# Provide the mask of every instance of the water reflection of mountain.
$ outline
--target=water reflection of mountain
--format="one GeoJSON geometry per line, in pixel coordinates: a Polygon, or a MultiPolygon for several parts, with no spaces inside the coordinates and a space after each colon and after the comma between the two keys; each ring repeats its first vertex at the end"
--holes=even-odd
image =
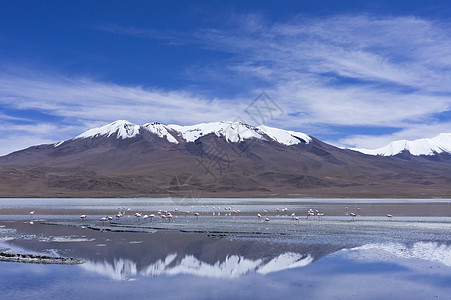
{"type": "Polygon", "coordinates": [[[186,274],[216,278],[236,278],[253,273],[259,273],[264,274],[286,269],[304,266],[330,253],[338,251],[341,247],[324,245],[314,245],[306,243],[289,243],[249,240],[235,240],[210,238],[203,234],[182,233],[174,232],[158,232],[153,234],[114,235],[115,239],[110,241],[103,247],[99,247],[94,243],[76,243],[71,251],[86,261],[82,268],[100,273],[118,279],[136,275],[145,276],[152,276],[186,274]]]}
{"type": "Polygon", "coordinates": [[[89,261],[82,265],[83,269],[105,275],[114,279],[118,280],[132,277],[137,275],[154,277],[164,275],[168,275],[173,276],[182,274],[213,278],[238,278],[253,273],[267,274],[273,272],[299,267],[303,267],[309,264],[313,261],[313,257],[309,255],[304,255],[297,253],[287,252],[271,259],[266,258],[256,259],[248,259],[243,256],[233,255],[226,257],[224,261],[218,261],[214,264],[210,264],[202,261],[191,255],[187,255],[177,260],[178,254],[169,254],[163,259],[157,261],[139,270],[136,263],[127,259],[117,259],[112,262],[105,261],[101,262],[89,261]]]}
{"type": "MultiPolygon", "coordinates": [[[[250,255],[249,249],[255,248],[251,245],[246,251],[240,241],[223,241],[219,240],[214,243],[219,259],[212,261],[206,261],[208,256],[199,255],[205,259],[200,258],[180,247],[179,252],[172,252],[164,255],[150,263],[142,265],[142,259],[134,260],[130,256],[111,259],[91,259],[81,266],[86,270],[95,272],[117,280],[140,276],[149,277],[183,275],[188,275],[212,278],[239,278],[253,273],[264,274],[295,268],[307,266],[316,260],[338,250],[330,248],[326,250],[324,245],[319,246],[305,245],[281,245],[277,248],[271,247],[271,243],[259,243],[255,244],[269,252],[262,251],[256,255],[250,255]],[[221,247],[222,242],[226,242],[229,247],[221,247]],[[301,252],[293,252],[294,247],[301,252]],[[229,254],[239,252],[243,254],[229,254]]],[[[351,253],[354,259],[372,260],[379,261],[388,259],[388,253],[399,258],[408,259],[417,259],[441,263],[447,266],[451,266],[451,245],[429,242],[418,242],[410,245],[397,243],[375,244],[369,244],[344,250],[351,253]]],[[[157,258],[152,253],[147,257],[157,258]]],[[[201,249],[206,245],[197,244],[201,249]]]]}

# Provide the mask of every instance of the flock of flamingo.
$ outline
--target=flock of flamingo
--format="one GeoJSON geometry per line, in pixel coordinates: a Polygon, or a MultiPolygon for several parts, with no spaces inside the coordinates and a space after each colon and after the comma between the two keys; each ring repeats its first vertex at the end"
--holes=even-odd
{"type": "MultiPolygon", "coordinates": [[[[154,218],[158,217],[163,220],[170,222],[173,220],[175,213],[179,212],[178,208],[174,208],[174,213],[170,211],[157,210],[156,214],[143,214],[139,212],[134,213],[134,217],[141,221],[149,220],[151,223],[154,218]]],[[[219,207],[212,206],[211,209],[211,216],[237,216],[240,214],[240,210],[236,210],[231,207],[225,207],[223,212],[220,207],[219,207]]],[[[326,214],[318,210],[308,209],[306,216],[306,220],[315,220],[322,221],[326,214]]],[[[193,212],[189,210],[178,214],[186,217],[193,216],[197,219],[202,215],[210,215],[208,212],[209,206],[202,206],[202,210],[198,212],[196,211],[193,212]],[[204,212],[206,208],[207,212],[204,212]]],[[[350,216],[352,221],[354,221],[356,217],[360,216],[360,208],[357,208],[357,212],[351,212],[348,207],[345,207],[345,215],[350,216]]],[[[264,209],[262,213],[257,213],[257,218],[263,220],[264,223],[269,223],[270,219],[268,215],[268,210],[264,209]]],[[[120,207],[116,216],[116,220],[118,220],[125,216],[127,211],[130,211],[130,208],[120,207]]],[[[288,217],[288,208],[281,208],[283,209],[276,208],[275,211],[276,216],[281,216],[288,217]]],[[[290,213],[291,219],[299,223],[300,219],[300,216],[296,215],[296,212],[290,213]]],[[[110,216],[106,216],[99,219],[104,224],[108,221],[112,221],[114,219],[110,216]]],[[[386,214],[386,217],[391,220],[394,215],[386,214]]],[[[84,214],[79,217],[84,219],[88,216],[84,214]]],[[[194,209],[192,205],[190,209],[194,209]]]]}
{"type": "MultiPolygon", "coordinates": [[[[173,220],[174,216],[172,212],[168,211],[164,211],[160,209],[156,214],[144,214],[137,212],[133,215],[138,219],[151,221],[157,216],[163,220],[170,222],[173,220]]],[[[306,214],[307,220],[315,220],[321,221],[326,214],[317,210],[309,209],[306,214]]],[[[228,207],[225,207],[222,213],[223,216],[237,216],[240,214],[240,210],[234,210],[232,206],[228,207]]],[[[353,222],[357,216],[360,216],[360,208],[357,208],[357,212],[350,212],[349,207],[345,207],[345,215],[351,217],[353,222]]],[[[115,218],[118,220],[125,216],[127,211],[130,211],[130,208],[126,209],[125,207],[119,207],[115,218]]],[[[262,213],[257,213],[258,219],[263,219],[264,224],[270,222],[269,216],[267,216],[268,210],[264,209],[262,213]]],[[[283,209],[276,208],[275,210],[276,216],[288,216],[288,208],[281,208],[283,209]]],[[[192,212],[188,210],[182,214],[186,217],[192,215],[197,219],[201,216],[201,212],[192,212]]],[[[221,216],[221,207],[216,207],[211,207],[213,216],[221,216]]],[[[110,216],[106,216],[99,218],[103,225],[107,222],[111,222],[114,218],[110,216]]],[[[300,219],[294,211],[290,215],[293,220],[299,223],[300,219]]],[[[205,209],[209,210],[209,206],[202,206],[202,213],[208,215],[208,212],[205,212],[205,209]]],[[[393,217],[393,214],[386,214],[386,216],[390,221],[393,217]]],[[[87,218],[86,213],[79,216],[83,220],[87,218]]],[[[35,213],[35,211],[29,211],[30,219],[35,213]]],[[[178,208],[174,208],[174,213],[179,212],[178,208]]],[[[192,205],[190,209],[194,209],[192,205]]]]}

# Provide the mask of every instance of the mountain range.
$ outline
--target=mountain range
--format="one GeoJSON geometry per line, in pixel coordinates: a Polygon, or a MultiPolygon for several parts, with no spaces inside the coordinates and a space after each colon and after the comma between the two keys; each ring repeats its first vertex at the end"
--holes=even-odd
{"type": "Polygon", "coordinates": [[[192,126],[164,125],[156,122],[138,125],[122,120],[97,128],[91,129],[71,139],[52,144],[38,145],[0,157],[0,197],[180,197],[184,198],[211,197],[405,197],[414,198],[437,197],[451,197],[451,134],[441,134],[434,138],[411,141],[398,141],[377,150],[357,149],[343,149],[330,145],[304,133],[262,126],[256,127],[238,122],[224,122],[204,123],[192,126]]]}

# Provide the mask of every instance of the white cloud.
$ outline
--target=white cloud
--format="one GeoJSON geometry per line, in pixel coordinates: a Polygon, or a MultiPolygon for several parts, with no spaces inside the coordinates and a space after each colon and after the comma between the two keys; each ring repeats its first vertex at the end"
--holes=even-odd
{"type": "Polygon", "coordinates": [[[449,51],[451,44],[450,24],[414,17],[374,17],[364,16],[336,16],[323,19],[299,18],[290,22],[268,25],[263,22],[258,27],[252,18],[252,28],[257,28],[251,34],[241,31],[225,31],[211,30],[201,35],[203,39],[208,38],[208,47],[237,54],[230,69],[238,79],[245,75],[270,83],[272,88],[266,91],[287,113],[283,120],[274,120],[271,125],[300,130],[311,129],[313,134],[328,125],[359,126],[404,128],[395,135],[381,136],[352,137],[332,142],[354,146],[364,144],[368,147],[397,138],[421,138],[426,134],[424,128],[436,122],[435,130],[451,131],[450,123],[441,123],[433,115],[451,110],[451,55],[449,51]],[[301,117],[297,117],[297,112],[301,112],[301,117]]]}
{"type": "Polygon", "coordinates": [[[384,146],[388,144],[393,141],[400,140],[414,140],[420,138],[431,138],[435,137],[439,133],[451,133],[451,122],[445,122],[443,123],[419,124],[406,125],[405,128],[392,134],[380,135],[376,136],[366,135],[351,135],[338,141],[338,144],[345,145],[353,145],[353,147],[358,148],[376,149],[384,146]]]}

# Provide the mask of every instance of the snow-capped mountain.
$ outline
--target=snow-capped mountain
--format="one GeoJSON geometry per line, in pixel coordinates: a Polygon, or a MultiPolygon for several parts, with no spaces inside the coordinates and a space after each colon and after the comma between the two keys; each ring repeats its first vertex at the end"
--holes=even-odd
{"type": "MultiPolygon", "coordinates": [[[[112,123],[96,128],[88,130],[72,139],[82,139],[100,137],[114,137],[121,139],[133,138],[145,131],[152,133],[160,138],[165,139],[171,143],[178,144],[180,139],[189,142],[194,142],[200,138],[210,134],[214,134],[219,137],[224,137],[228,143],[233,143],[241,142],[248,139],[256,139],[272,141],[288,146],[301,143],[308,144],[312,139],[305,133],[290,131],[264,126],[260,126],[256,127],[239,122],[222,122],[203,123],[191,126],[169,125],[165,125],[155,122],[142,125],[137,125],[124,120],[119,120],[112,123]]],[[[55,147],[62,145],[65,141],[54,144],[55,147]]]]}
{"type": "Polygon", "coordinates": [[[91,129],[71,139],[54,144],[38,145],[0,157],[0,197],[49,197],[53,196],[90,197],[94,196],[111,197],[158,197],[177,196],[182,198],[203,197],[271,197],[299,195],[303,197],[398,197],[417,196],[428,197],[451,197],[451,165],[451,134],[442,134],[430,140],[426,139],[410,142],[396,142],[384,148],[372,151],[362,150],[366,155],[347,149],[340,149],[303,133],[262,126],[255,127],[238,122],[216,122],[185,126],[150,123],[138,125],[122,120],[97,128],[91,129]]]}
{"type": "Polygon", "coordinates": [[[363,153],[371,155],[389,156],[393,156],[401,153],[405,151],[412,155],[417,156],[424,155],[429,156],[442,153],[444,152],[451,153],[451,133],[442,133],[430,139],[426,138],[414,140],[413,141],[403,140],[395,141],[383,147],[376,149],[372,150],[368,149],[352,149],[363,153]]]}

